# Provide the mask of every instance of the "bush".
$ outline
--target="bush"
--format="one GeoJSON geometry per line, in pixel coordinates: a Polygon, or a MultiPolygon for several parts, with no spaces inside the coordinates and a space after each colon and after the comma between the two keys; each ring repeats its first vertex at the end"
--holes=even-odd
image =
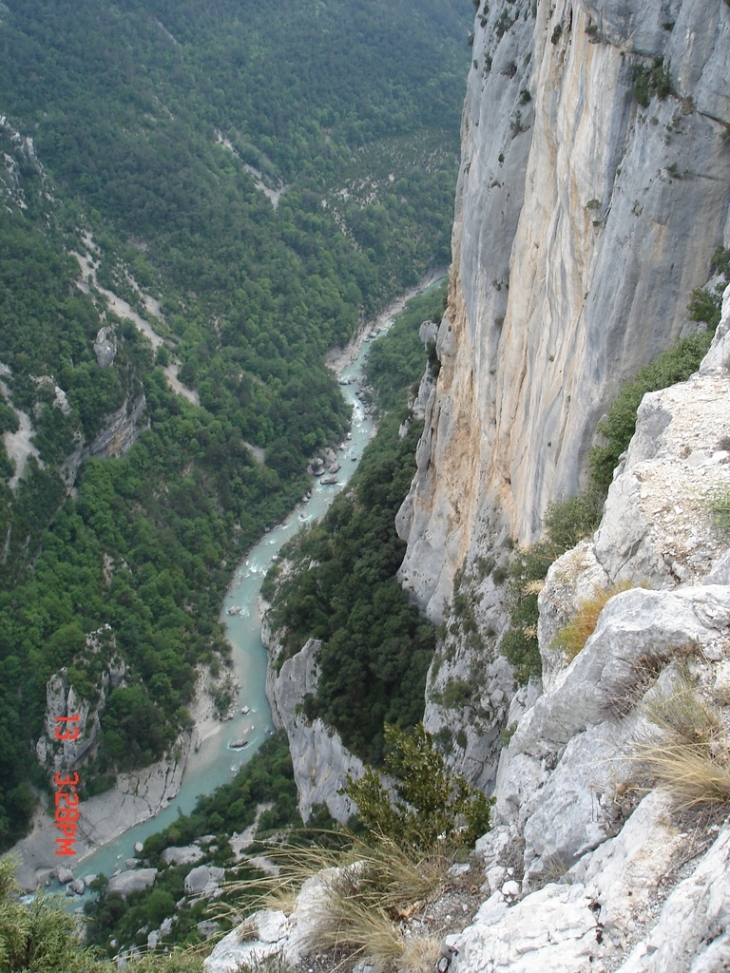
{"type": "Polygon", "coordinates": [[[560,501],[554,501],[548,504],[544,520],[544,526],[550,542],[562,553],[572,548],[581,540],[590,535],[597,529],[601,517],[604,499],[604,495],[593,484],[576,496],[560,501]]]}
{"type": "Polygon", "coordinates": [[[465,679],[457,678],[446,683],[441,694],[441,705],[447,708],[454,709],[461,709],[471,701],[473,693],[473,685],[465,679]]]}
{"type": "Polygon", "coordinates": [[[542,668],[537,635],[538,611],[537,598],[550,565],[560,556],[597,528],[600,519],[604,495],[594,484],[575,497],[549,503],[544,520],[545,539],[531,548],[518,551],[511,564],[509,574],[510,627],[500,642],[500,650],[512,667],[518,684],[526,684],[531,675],[540,676],[542,668]]]}
{"type": "Polygon", "coordinates": [[[668,95],[675,94],[669,70],[664,65],[662,57],[655,57],[651,66],[639,64],[632,66],[630,77],[632,82],[631,93],[639,105],[645,108],[649,105],[652,96],[656,95],[663,101],[668,95]]]}
{"type": "Polygon", "coordinates": [[[719,294],[700,288],[695,288],[692,292],[692,299],[688,306],[688,315],[690,320],[705,323],[714,331],[721,320],[721,298],[719,294]]]}
{"type": "Polygon", "coordinates": [[[368,767],[363,777],[355,781],[348,775],[345,792],[357,805],[359,819],[371,833],[385,836],[402,849],[426,852],[434,849],[441,835],[448,841],[470,846],[489,829],[489,803],[484,794],[471,788],[462,775],[452,775],[447,772],[444,757],[435,749],[431,735],[420,724],[410,733],[391,725],[385,725],[386,752],[383,771],[393,781],[394,801],[376,771],[368,767]]]}
{"type": "Polygon", "coordinates": [[[730,532],[730,487],[716,492],[710,499],[710,508],[712,513],[713,521],[718,530],[726,534],[730,532]]]}
{"type": "Polygon", "coordinates": [[[711,269],[714,273],[723,275],[726,281],[730,278],[730,248],[725,248],[721,245],[718,245],[711,259],[711,269]]]}

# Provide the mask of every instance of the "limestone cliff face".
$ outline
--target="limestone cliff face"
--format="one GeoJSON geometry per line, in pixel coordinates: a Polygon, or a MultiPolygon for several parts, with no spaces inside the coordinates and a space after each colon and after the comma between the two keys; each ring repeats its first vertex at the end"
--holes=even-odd
{"type": "Polygon", "coordinates": [[[353,802],[341,792],[348,774],[356,778],[364,772],[364,763],[346,749],[337,731],[325,725],[321,719],[309,722],[301,710],[304,697],[316,691],[319,672],[317,657],[322,642],[310,638],[298,653],[283,663],[278,671],[274,663],[279,647],[277,638],[265,621],[262,627],[262,639],[270,655],[267,671],[266,692],[272,711],[272,720],[278,729],[284,728],[288,737],[298,795],[298,806],[301,817],[306,823],[317,805],[326,806],[331,816],[344,824],[353,813],[353,802]]]}
{"type": "MultiPolygon", "coordinates": [[[[710,799],[702,787],[690,798],[683,791],[686,768],[669,764],[661,787],[644,762],[648,747],[660,746],[662,758],[679,751],[682,731],[699,740],[701,712],[717,722],[709,767],[727,769],[730,671],[727,634],[730,621],[730,555],[727,532],[713,523],[709,499],[730,492],[730,452],[723,431],[730,414],[730,286],[725,293],[723,322],[699,372],[686,382],[643,397],[635,436],[610,489],[600,530],[553,564],[540,597],[539,639],[544,671],[544,693],[526,710],[502,755],[495,793],[494,830],[478,842],[491,894],[467,929],[446,941],[454,951],[453,972],[551,970],[556,973],[608,969],[629,973],[680,973],[726,969],[730,958],[730,938],[724,918],[730,905],[727,871],[730,831],[721,813],[714,824],[689,802],[710,799]],[[576,596],[621,580],[640,586],[610,597],[584,647],[570,664],[554,643],[555,630],[577,611],[576,596]],[[677,715],[686,704],[695,715],[681,730],[677,715]],[[518,891],[504,881],[510,873],[520,878],[518,891]]],[[[689,752],[699,755],[702,745],[692,742],[689,752]]]]}
{"type": "Polygon", "coordinates": [[[119,410],[109,415],[104,428],[90,444],[79,443],[75,451],[67,457],[61,469],[61,475],[68,487],[73,487],[80,469],[88,458],[121,458],[129,451],[141,434],[149,428],[149,420],[146,416],[146,398],[143,392],[134,401],[126,400],[119,410]]]}
{"type": "Polygon", "coordinates": [[[440,620],[458,568],[469,558],[511,537],[524,544],[535,541],[547,502],[575,493],[598,420],[622,383],[682,332],[691,289],[706,283],[712,250],[730,238],[730,151],[727,140],[730,109],[730,9],[725,3],[690,0],[545,0],[498,0],[477,11],[472,66],[462,124],[462,160],[457,196],[449,308],[437,338],[442,367],[418,453],[418,470],[397,525],[409,548],[401,572],[404,583],[433,619],[440,620]],[[653,92],[646,108],[632,94],[638,71],[646,76],[662,57],[674,92],[663,99],[653,92]]]}

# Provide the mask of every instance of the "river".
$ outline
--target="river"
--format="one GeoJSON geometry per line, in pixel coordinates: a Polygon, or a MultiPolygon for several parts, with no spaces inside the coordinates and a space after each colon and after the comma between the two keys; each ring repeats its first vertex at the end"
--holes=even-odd
{"type": "Polygon", "coordinates": [[[76,874],[111,874],[123,865],[124,860],[134,857],[134,846],[173,822],[179,814],[192,811],[198,796],[209,793],[232,777],[251,757],[273,728],[265,688],[267,653],[261,641],[260,591],[264,576],[283,545],[304,525],[320,518],[356,470],[362,451],[374,433],[374,422],[367,414],[357,394],[371,343],[370,334],[383,335],[410,298],[424,292],[444,278],[442,271],[431,275],[390,305],[341,352],[331,354],[328,360],[337,373],[342,393],[352,410],[351,438],[342,444],[346,448],[337,450],[340,467],[337,485],[324,485],[319,478],[315,478],[309,500],[298,505],[283,522],[264,535],[236,570],[221,609],[221,619],[231,646],[234,672],[241,687],[233,721],[223,722],[203,742],[199,750],[189,761],[180,791],[170,806],[142,824],[137,825],[83,860],[83,870],[76,868],[76,874]],[[246,739],[246,748],[232,751],[231,744],[246,739]]]}

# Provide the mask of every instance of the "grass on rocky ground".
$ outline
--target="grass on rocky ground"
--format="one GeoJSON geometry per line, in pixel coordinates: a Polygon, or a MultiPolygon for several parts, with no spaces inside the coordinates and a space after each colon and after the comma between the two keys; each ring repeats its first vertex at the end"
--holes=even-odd
{"type": "Polygon", "coordinates": [[[555,636],[554,645],[562,650],[568,662],[572,662],[583,648],[588,640],[595,630],[599,616],[610,599],[616,595],[632,587],[631,582],[621,582],[606,589],[597,589],[592,597],[580,601],[577,613],[555,636]]]}
{"type": "Polygon", "coordinates": [[[719,709],[701,698],[700,693],[686,674],[680,674],[675,687],[645,704],[645,714],[658,732],[637,744],[637,755],[641,772],[655,784],[666,788],[679,808],[693,808],[730,804],[730,740],[719,709]]]}

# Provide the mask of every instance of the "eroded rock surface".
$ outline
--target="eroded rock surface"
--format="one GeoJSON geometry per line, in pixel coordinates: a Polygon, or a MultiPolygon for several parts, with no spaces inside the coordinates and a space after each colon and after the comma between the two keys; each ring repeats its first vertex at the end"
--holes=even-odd
{"type": "MultiPolygon", "coordinates": [[[[317,656],[321,643],[311,638],[296,655],[285,661],[277,674],[274,664],[270,663],[267,676],[267,695],[271,704],[274,724],[279,728],[285,728],[289,741],[298,793],[299,811],[304,821],[308,820],[315,805],[325,805],[334,819],[344,823],[352,815],[353,803],[341,791],[348,772],[357,778],[364,770],[363,762],[345,748],[338,733],[318,719],[310,723],[301,711],[301,705],[306,695],[316,691],[318,673],[317,656]]],[[[270,652],[275,653],[275,647],[271,643],[270,652]]]]}
{"type": "Polygon", "coordinates": [[[501,0],[478,10],[462,130],[462,158],[457,197],[449,307],[437,335],[441,370],[418,453],[418,469],[398,527],[409,548],[401,571],[404,582],[432,618],[440,621],[455,575],[496,510],[504,533],[527,545],[536,539],[547,503],[575,493],[597,422],[623,382],[683,332],[691,289],[705,284],[714,247],[729,240],[730,162],[724,140],[729,117],[730,21],[726,4],[687,0],[632,2],[565,0],[552,4],[501,0]],[[675,92],[644,107],[631,95],[636,69],[648,72],[661,57],[675,92]]]}

